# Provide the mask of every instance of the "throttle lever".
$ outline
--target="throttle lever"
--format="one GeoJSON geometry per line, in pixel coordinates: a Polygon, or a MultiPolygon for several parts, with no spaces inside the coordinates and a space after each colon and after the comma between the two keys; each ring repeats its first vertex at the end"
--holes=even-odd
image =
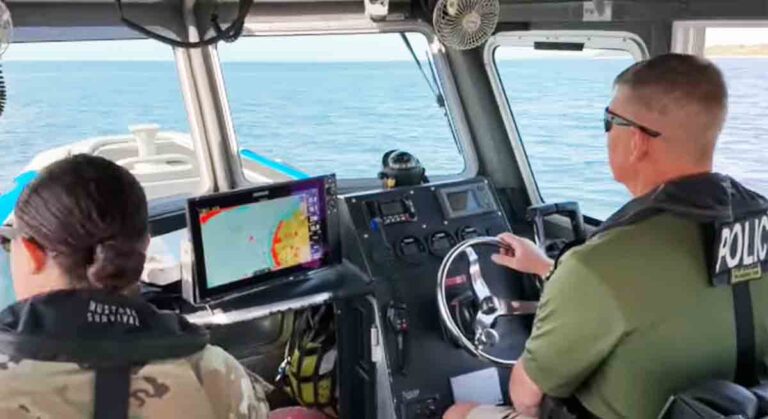
{"type": "Polygon", "coordinates": [[[407,367],[408,351],[407,333],[409,328],[407,318],[407,307],[405,303],[395,302],[390,302],[386,312],[387,322],[395,335],[397,352],[396,359],[397,370],[404,375],[407,367]]]}
{"type": "Polygon", "coordinates": [[[546,244],[546,239],[543,222],[544,218],[551,215],[560,214],[568,217],[570,221],[573,234],[574,241],[584,241],[587,236],[583,218],[578,203],[571,201],[565,202],[553,203],[530,206],[527,210],[527,219],[533,223],[536,242],[543,250],[546,244]]]}

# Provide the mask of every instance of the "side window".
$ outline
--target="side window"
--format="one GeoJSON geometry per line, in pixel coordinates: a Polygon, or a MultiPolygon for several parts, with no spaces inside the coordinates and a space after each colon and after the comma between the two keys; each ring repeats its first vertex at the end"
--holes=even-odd
{"type": "MultiPolygon", "coordinates": [[[[47,165],[70,154],[87,153],[101,156],[114,161],[131,171],[143,186],[149,199],[198,193],[201,189],[200,170],[189,133],[189,126],[172,49],[155,41],[142,40],[85,42],[16,43],[11,45],[3,56],[2,69],[7,91],[7,100],[0,121],[0,190],[0,223],[8,219],[23,188],[47,165]]],[[[151,240],[148,262],[158,266],[161,276],[169,273],[167,258],[178,260],[179,242],[185,234],[184,230],[151,240]]],[[[7,254],[0,252],[0,308],[15,300],[11,281],[7,254]]]]}
{"type": "MultiPolygon", "coordinates": [[[[108,158],[128,168],[141,182],[150,198],[198,192],[200,184],[198,166],[189,133],[188,122],[172,49],[155,41],[142,40],[32,43],[11,44],[3,58],[2,68],[7,89],[7,102],[0,120],[0,168],[0,183],[4,192],[22,187],[44,166],[68,154],[89,153],[108,158]]],[[[9,208],[0,197],[0,220],[5,218],[16,198],[8,202],[9,208]]]]}
{"type": "Polygon", "coordinates": [[[334,172],[341,178],[372,178],[378,174],[383,153],[391,149],[406,150],[415,155],[426,168],[428,175],[453,175],[463,172],[465,165],[444,109],[438,105],[430,84],[434,84],[427,57],[428,45],[424,35],[411,33],[407,36],[426,74],[425,79],[399,34],[336,35],[244,37],[231,44],[219,44],[219,54],[246,177],[252,181],[260,181],[258,175],[264,166],[277,168],[289,176],[314,175],[334,172]]]}
{"type": "Polygon", "coordinates": [[[502,45],[495,50],[494,60],[515,124],[541,195],[546,202],[567,201],[579,201],[583,213],[603,220],[629,199],[629,194],[612,177],[608,163],[606,140],[602,122],[604,108],[608,105],[612,95],[612,82],[619,73],[635,61],[628,52],[614,50],[584,49],[580,51],[541,51],[528,47],[502,45]]]}
{"type": "Polygon", "coordinates": [[[705,38],[705,56],[717,64],[723,73],[729,90],[729,105],[728,116],[715,153],[715,170],[731,175],[762,194],[768,196],[768,179],[765,175],[764,155],[762,151],[768,141],[768,76],[768,24],[763,28],[712,27],[706,29],[705,38]]]}

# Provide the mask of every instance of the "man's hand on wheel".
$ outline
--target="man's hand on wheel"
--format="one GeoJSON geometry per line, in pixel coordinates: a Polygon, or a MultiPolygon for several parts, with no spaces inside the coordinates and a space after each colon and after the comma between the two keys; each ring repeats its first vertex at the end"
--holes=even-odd
{"type": "Polygon", "coordinates": [[[500,253],[492,255],[492,259],[495,263],[523,273],[530,273],[538,275],[545,278],[555,263],[537,245],[530,240],[510,233],[502,233],[497,237],[509,248],[502,248],[500,253]]]}

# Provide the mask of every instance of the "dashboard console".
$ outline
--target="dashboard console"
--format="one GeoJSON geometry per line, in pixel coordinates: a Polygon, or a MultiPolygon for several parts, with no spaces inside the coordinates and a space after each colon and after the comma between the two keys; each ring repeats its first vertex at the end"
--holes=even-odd
{"type": "MultiPolygon", "coordinates": [[[[437,418],[454,402],[451,379],[491,367],[455,344],[442,329],[436,298],[437,271],[443,258],[453,246],[466,239],[511,231],[493,186],[484,177],[338,196],[334,176],[324,176],[193,198],[186,203],[190,242],[189,251],[194,261],[182,279],[182,295],[200,309],[187,315],[195,323],[225,328],[271,314],[315,304],[333,304],[335,308],[339,359],[340,407],[354,417],[391,417],[392,411],[398,419],[437,418]]],[[[510,300],[536,300],[539,291],[507,269],[486,261],[481,269],[493,294],[510,300]]],[[[514,316],[499,328],[511,339],[498,346],[499,358],[514,359],[519,355],[530,332],[533,316],[514,316]]],[[[448,294],[455,296],[469,292],[468,263],[456,262],[450,273],[448,294]]],[[[500,394],[505,394],[507,371],[498,370],[500,394]]],[[[488,261],[494,249],[475,248],[479,258],[488,261]]]]}
{"type": "MultiPolygon", "coordinates": [[[[493,236],[511,229],[491,184],[484,177],[343,196],[342,209],[344,254],[346,258],[366,272],[372,280],[379,311],[383,319],[384,350],[389,368],[389,379],[397,417],[403,419],[438,417],[455,399],[450,387],[451,378],[490,367],[490,365],[475,358],[452,342],[443,331],[439,317],[436,296],[437,271],[444,255],[460,241],[479,236],[493,236]]],[[[521,281],[511,272],[488,261],[494,249],[475,249],[483,260],[483,274],[496,295],[515,300],[536,299],[538,290],[530,288],[530,281],[521,281]]],[[[505,358],[514,359],[521,353],[532,323],[532,316],[517,316],[501,326],[511,339],[500,348],[505,358]]],[[[456,263],[452,273],[452,296],[468,291],[468,264],[456,263]]],[[[505,389],[507,372],[501,370],[499,387],[505,389]]]]}

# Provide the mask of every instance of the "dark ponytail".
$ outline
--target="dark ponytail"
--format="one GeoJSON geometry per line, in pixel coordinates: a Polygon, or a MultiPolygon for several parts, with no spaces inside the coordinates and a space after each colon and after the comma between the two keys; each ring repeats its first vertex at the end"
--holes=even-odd
{"type": "Polygon", "coordinates": [[[142,187],[126,169],[104,158],[87,155],[76,155],[56,162],[42,170],[38,178],[27,187],[20,197],[15,210],[15,222],[22,233],[29,236],[43,247],[68,277],[75,287],[98,288],[118,292],[138,283],[144,265],[148,231],[146,198],[142,187]]]}
{"type": "Polygon", "coordinates": [[[86,277],[91,285],[98,288],[107,288],[122,289],[132,285],[137,281],[142,272],[145,259],[145,254],[142,248],[138,248],[135,244],[128,244],[117,241],[107,241],[96,245],[92,262],[86,270],[86,277]]]}

